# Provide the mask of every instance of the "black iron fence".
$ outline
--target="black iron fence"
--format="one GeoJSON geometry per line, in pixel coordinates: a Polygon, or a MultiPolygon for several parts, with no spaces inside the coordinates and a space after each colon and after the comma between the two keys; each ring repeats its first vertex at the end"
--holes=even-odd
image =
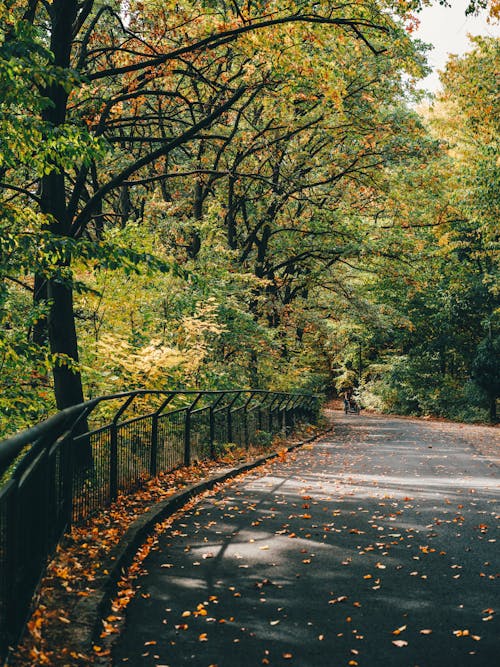
{"type": "Polygon", "coordinates": [[[204,392],[160,392],[138,391],[98,398],[62,411],[46,421],[0,443],[0,659],[4,658],[10,645],[16,641],[27,619],[32,598],[51,554],[70,524],[80,522],[116,499],[119,493],[127,493],[155,475],[205,458],[215,458],[225,445],[231,442],[243,447],[264,442],[280,431],[291,430],[298,421],[314,422],[318,412],[318,398],[308,395],[246,390],[204,392]]]}

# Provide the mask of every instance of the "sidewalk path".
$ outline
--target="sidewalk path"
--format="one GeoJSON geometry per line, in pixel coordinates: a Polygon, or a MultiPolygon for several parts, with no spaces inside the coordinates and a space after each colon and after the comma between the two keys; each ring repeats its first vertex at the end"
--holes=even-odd
{"type": "Polygon", "coordinates": [[[378,666],[419,667],[490,667],[498,663],[500,652],[499,547],[498,534],[498,467],[472,444],[499,445],[499,430],[367,415],[334,414],[335,432],[228,485],[190,510],[162,536],[144,564],[147,573],[138,580],[139,591],[128,607],[125,627],[114,648],[113,665],[166,667],[247,667],[293,665],[297,667],[378,666]]]}

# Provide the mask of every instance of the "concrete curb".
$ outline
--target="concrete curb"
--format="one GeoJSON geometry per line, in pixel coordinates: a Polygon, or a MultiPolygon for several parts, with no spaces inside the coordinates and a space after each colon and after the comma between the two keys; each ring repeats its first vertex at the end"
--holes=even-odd
{"type": "MultiPolygon", "coordinates": [[[[194,484],[156,504],[132,523],[120,541],[103,564],[102,568],[103,576],[95,580],[95,588],[89,596],[80,599],[74,610],[74,614],[79,620],[72,625],[73,649],[84,654],[91,651],[93,643],[97,642],[101,629],[101,619],[108,614],[111,601],[116,591],[118,582],[122,574],[131,563],[137,551],[155,525],[173,514],[185,505],[189,500],[220,483],[253,469],[279,456],[278,452],[273,452],[212,476],[201,482],[194,484]]],[[[327,434],[333,430],[331,426],[320,433],[285,448],[287,453],[327,434]]]]}

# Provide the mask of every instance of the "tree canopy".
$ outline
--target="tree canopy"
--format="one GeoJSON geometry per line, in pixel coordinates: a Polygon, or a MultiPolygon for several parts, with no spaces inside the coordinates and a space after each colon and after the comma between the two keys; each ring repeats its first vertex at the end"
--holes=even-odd
{"type": "MultiPolygon", "coordinates": [[[[495,82],[499,51],[497,39],[477,39],[469,55],[451,58],[443,75],[443,92],[430,109],[419,108],[415,82],[426,72],[425,47],[411,36],[421,2],[359,1],[342,6],[332,2],[146,1],[110,2],[58,0],[51,2],[1,0],[0,87],[2,98],[0,121],[0,303],[1,431],[12,431],[54,410],[98,394],[134,387],[214,387],[245,386],[339,391],[344,385],[359,385],[369,402],[383,408],[474,417],[485,405],[496,416],[495,351],[498,340],[498,96],[495,82]]],[[[469,11],[484,11],[485,2],[475,2],[469,11]]],[[[493,20],[499,8],[494,1],[488,5],[493,20]]]]}

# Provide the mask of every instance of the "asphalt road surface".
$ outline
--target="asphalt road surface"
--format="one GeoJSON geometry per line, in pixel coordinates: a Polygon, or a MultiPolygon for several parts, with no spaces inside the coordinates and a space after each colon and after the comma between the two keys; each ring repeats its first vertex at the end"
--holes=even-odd
{"type": "Polygon", "coordinates": [[[146,572],[136,581],[139,590],[127,609],[125,624],[113,650],[113,665],[172,667],[256,667],[261,665],[307,667],[367,666],[430,667],[494,666],[500,664],[499,600],[498,469],[491,455],[500,449],[499,429],[365,415],[359,416],[331,412],[336,427],[328,436],[230,483],[189,510],[161,536],[144,564],[146,572]]]}

